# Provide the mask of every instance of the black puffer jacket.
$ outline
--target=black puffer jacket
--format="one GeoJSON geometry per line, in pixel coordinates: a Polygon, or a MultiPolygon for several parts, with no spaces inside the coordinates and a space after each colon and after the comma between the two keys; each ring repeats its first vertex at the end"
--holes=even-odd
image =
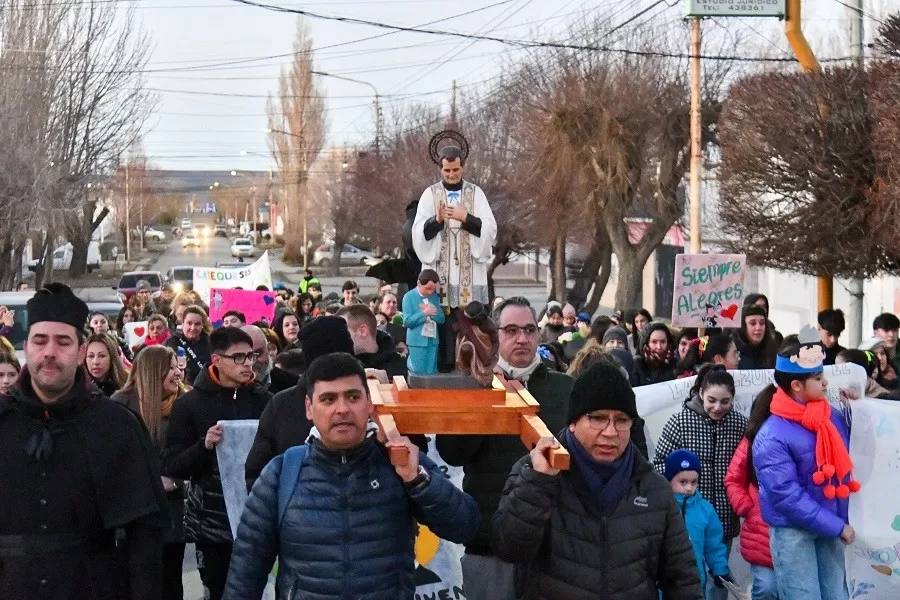
{"type": "Polygon", "coordinates": [[[223,600],[242,600],[260,597],[276,555],[280,559],[276,587],[278,598],[312,600],[346,599],[387,600],[412,600],[414,596],[414,546],[417,521],[426,525],[439,537],[456,542],[466,541],[474,533],[479,516],[475,501],[455,487],[428,457],[420,456],[421,465],[429,472],[432,481],[417,491],[407,491],[390,463],[385,448],[370,436],[358,447],[345,451],[328,450],[319,440],[312,439],[293,494],[287,504],[281,526],[278,522],[278,489],[284,456],[279,456],[269,464],[253,488],[241,518],[223,600]]]}
{"type": "Polygon", "coordinates": [[[686,401],[681,411],[671,416],[665,425],[656,445],[654,465],[658,472],[663,473],[665,468],[665,459],[674,450],[687,449],[697,455],[701,462],[702,470],[700,477],[699,488],[704,498],[712,504],[724,527],[724,539],[730,540],[740,534],[740,519],[733,509],[725,491],[724,480],[735,451],[743,439],[748,419],[734,408],[720,421],[715,421],[704,411],[702,401],[699,396],[695,395],[686,401]]]}
{"type": "MultiPolygon", "coordinates": [[[[436,446],[443,460],[449,464],[464,467],[463,489],[478,502],[482,517],[477,537],[465,547],[468,554],[492,555],[490,536],[490,521],[498,506],[502,492],[512,466],[528,452],[518,436],[487,435],[437,435],[436,446]]],[[[546,365],[540,365],[529,378],[526,387],[541,405],[539,416],[551,431],[557,431],[565,427],[569,399],[574,379],[567,375],[547,369],[546,365]]]]}
{"type": "MultiPolygon", "coordinates": [[[[631,482],[627,492],[607,517],[600,516],[575,468],[551,477],[533,470],[529,456],[522,458],[514,467],[507,482],[499,508],[492,521],[492,537],[495,553],[499,558],[516,564],[516,597],[522,600],[658,600],[660,590],[663,600],[702,600],[699,572],[682,515],[669,485],[636,451],[631,482]]],[[[563,444],[566,438],[558,436],[563,444]]]]}
{"type": "Polygon", "coordinates": [[[378,347],[377,351],[373,353],[359,353],[355,355],[363,364],[365,368],[377,369],[386,371],[388,377],[392,380],[394,376],[401,376],[406,377],[408,373],[407,363],[406,359],[397,352],[395,342],[389,334],[381,330],[377,330],[376,339],[378,347]]]}
{"type": "Polygon", "coordinates": [[[215,378],[215,367],[211,366],[198,375],[193,389],[176,400],[169,417],[163,468],[163,474],[176,479],[190,480],[185,517],[186,540],[216,543],[232,542],[232,536],[224,500],[215,450],[206,450],[205,437],[209,428],[224,420],[259,419],[271,396],[265,387],[255,382],[241,388],[225,388],[215,378]]]}

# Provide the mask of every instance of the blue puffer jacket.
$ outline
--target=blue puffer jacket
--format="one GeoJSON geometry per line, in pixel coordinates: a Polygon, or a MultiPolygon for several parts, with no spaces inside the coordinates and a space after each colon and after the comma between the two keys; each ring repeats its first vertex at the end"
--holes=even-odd
{"type": "Polygon", "coordinates": [[[344,452],[327,450],[318,439],[312,439],[294,494],[287,506],[279,532],[277,491],[284,455],[273,458],[253,487],[239,524],[224,596],[225,600],[260,598],[276,556],[280,560],[276,584],[277,598],[285,600],[412,600],[414,596],[414,543],[418,521],[428,526],[439,537],[462,544],[475,535],[481,517],[476,502],[442,475],[433,461],[420,454],[420,463],[431,473],[431,482],[417,492],[407,492],[388,459],[386,449],[371,436],[360,447],[344,452]]]}
{"type": "Polygon", "coordinates": [[[727,548],[723,540],[723,526],[712,504],[708,501],[698,491],[693,495],[687,498],[682,494],[674,494],[682,513],[691,542],[701,579],[701,589],[705,588],[708,571],[718,576],[729,575],[728,554],[727,548]]]}
{"type": "MultiPolygon", "coordinates": [[[[800,528],[822,536],[838,538],[848,520],[848,501],[837,499],[827,500],[823,493],[823,486],[816,485],[811,478],[817,469],[815,448],[816,436],[799,424],[772,414],[762,426],[753,443],[753,463],[759,483],[760,508],[763,518],[770,526],[800,528]]],[[[849,448],[849,431],[842,414],[832,408],[831,419],[849,448]]]]}

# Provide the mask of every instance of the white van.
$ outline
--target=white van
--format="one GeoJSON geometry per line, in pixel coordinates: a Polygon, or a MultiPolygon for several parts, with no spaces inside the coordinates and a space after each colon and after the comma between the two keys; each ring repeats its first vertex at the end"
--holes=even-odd
{"type": "MultiPolygon", "coordinates": [[[[52,255],[53,261],[53,269],[61,271],[69,269],[72,259],[72,243],[67,244],[54,250],[52,255]]],[[[90,273],[95,269],[99,270],[101,265],[100,246],[99,241],[91,241],[88,246],[87,261],[87,272],[90,273]]],[[[27,266],[29,271],[35,272],[40,261],[38,259],[30,260],[27,266]]]]}

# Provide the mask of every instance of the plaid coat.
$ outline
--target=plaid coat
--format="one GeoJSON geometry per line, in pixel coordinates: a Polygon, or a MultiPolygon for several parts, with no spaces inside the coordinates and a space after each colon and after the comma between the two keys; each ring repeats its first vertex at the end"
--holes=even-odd
{"type": "Polygon", "coordinates": [[[664,472],[665,459],[673,450],[688,449],[699,457],[702,467],[699,488],[703,496],[713,505],[723,525],[725,540],[730,540],[740,533],[740,520],[729,502],[724,485],[724,480],[734,453],[744,437],[747,421],[746,417],[733,409],[721,422],[711,419],[704,411],[700,397],[696,395],[686,401],[681,411],[670,417],[663,429],[656,447],[654,466],[660,473],[664,472]]]}

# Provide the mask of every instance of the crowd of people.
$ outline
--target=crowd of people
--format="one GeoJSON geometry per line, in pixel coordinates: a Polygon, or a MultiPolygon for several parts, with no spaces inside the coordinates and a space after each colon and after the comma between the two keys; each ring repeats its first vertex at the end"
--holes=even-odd
{"type": "MultiPolygon", "coordinates": [[[[93,312],[63,284],[47,284],[28,303],[24,367],[10,345],[0,351],[0,507],[0,598],[183,600],[182,566],[187,542],[195,544],[200,574],[210,600],[260,598],[276,558],[278,598],[412,599],[415,585],[414,543],[419,523],[444,539],[466,545],[461,565],[466,599],[725,599],[733,582],[728,564],[735,537],[753,573],[753,600],[847,600],[842,551],[855,537],[847,515],[848,496],[858,491],[848,451],[850,402],[834,411],[825,399],[823,365],[850,362],[867,370],[867,395],[900,400],[900,354],[896,351],[900,318],[882,313],[873,322],[873,337],[854,350],[839,345],[845,319],[840,309],[820,312],[814,340],[805,332],[782,336],[771,321],[766,296],[748,295],[740,330],[676,330],[641,309],[597,317],[554,302],[537,312],[523,297],[493,299],[491,319],[497,330],[499,372],[522,383],[540,404],[540,417],[553,434],[528,451],[516,436],[437,435],[434,444],[444,462],[464,469],[462,489],[453,486],[427,454],[428,438],[417,434],[386,444],[377,440],[367,382],[410,373],[403,297],[389,284],[367,299],[353,280],[327,296],[310,271],[295,292],[280,283],[274,319],[252,323],[233,310],[213,329],[203,298],[164,287],[156,299],[142,281],[115,321],[93,312]],[[244,469],[250,497],[233,537],[215,450],[226,434],[222,421],[258,419],[258,430],[244,469]],[[668,419],[650,457],[633,388],[696,376],[681,410],[668,419]],[[775,369],[774,382],[755,399],[749,419],[734,409],[734,369],[775,369]],[[144,342],[130,347],[123,326],[132,321],[148,322],[144,342]],[[571,469],[553,469],[546,451],[560,445],[571,454],[571,469]],[[388,459],[391,446],[405,446],[410,461],[395,468],[388,459]]],[[[14,318],[0,310],[0,325],[14,318]]]]}

